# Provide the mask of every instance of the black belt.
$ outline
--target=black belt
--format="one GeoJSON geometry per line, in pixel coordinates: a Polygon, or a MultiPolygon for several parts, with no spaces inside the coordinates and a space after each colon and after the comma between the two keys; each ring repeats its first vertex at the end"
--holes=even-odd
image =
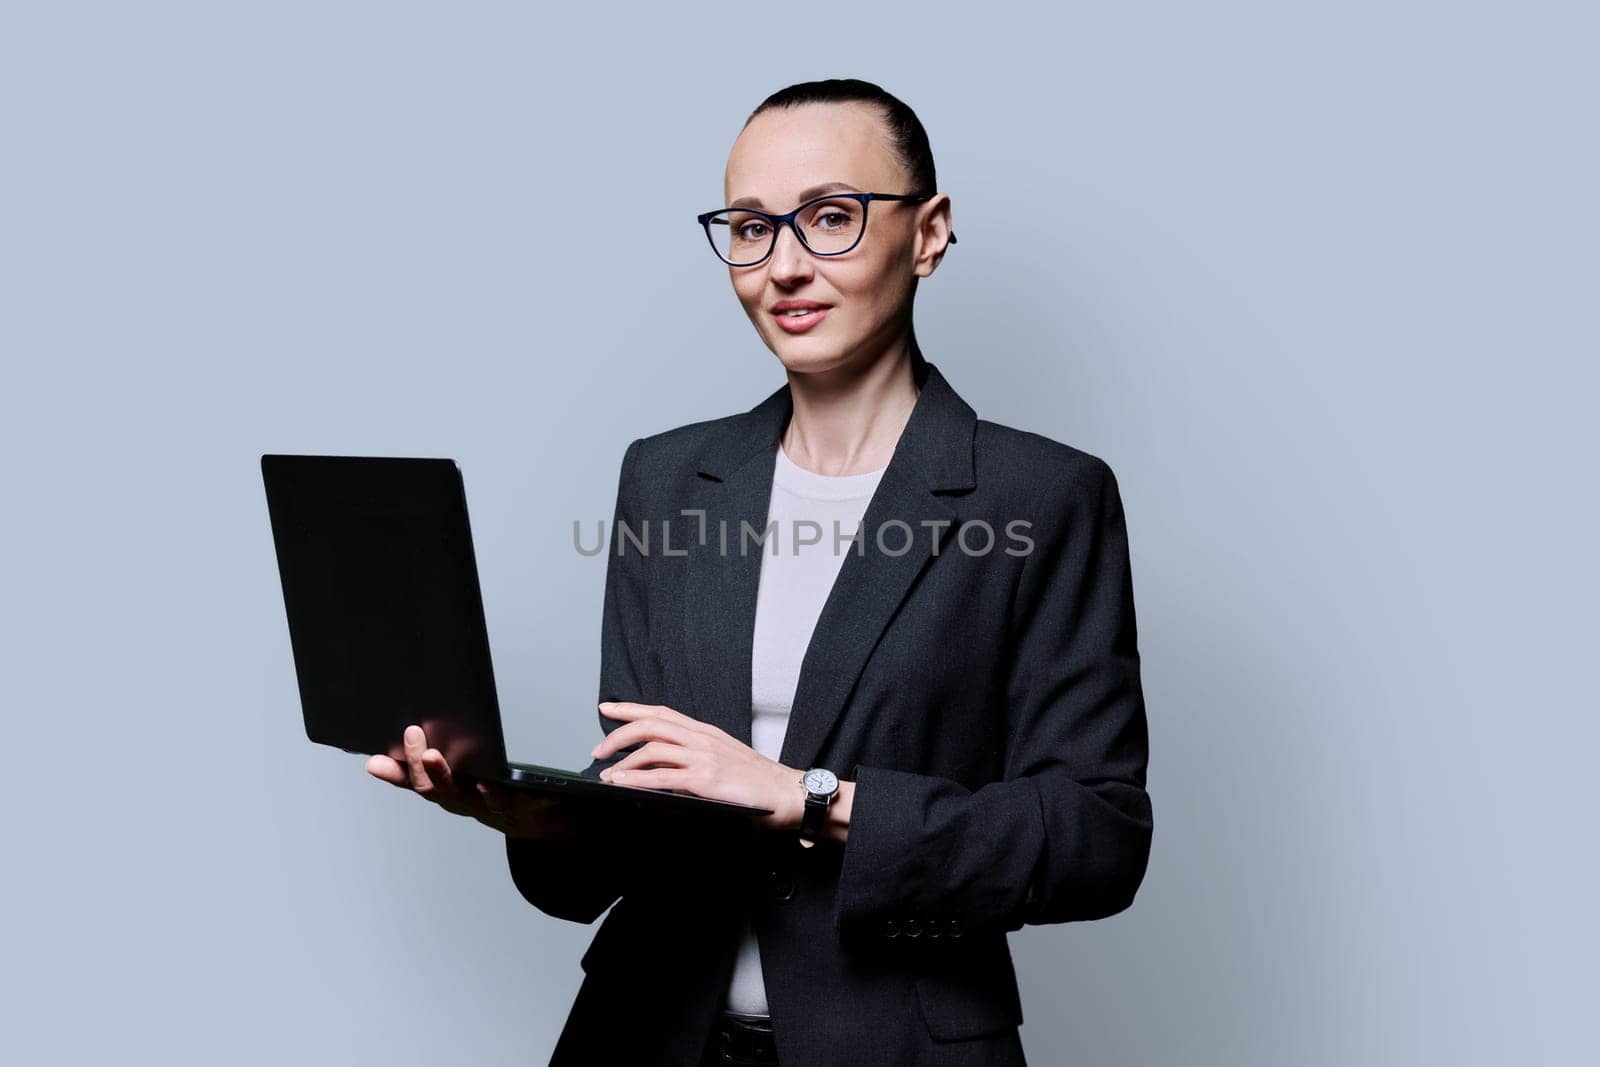
{"type": "Polygon", "coordinates": [[[778,1065],[772,1027],[769,1017],[743,1015],[724,1011],[715,1020],[709,1044],[702,1062],[703,1067],[726,1065],[778,1065]]]}

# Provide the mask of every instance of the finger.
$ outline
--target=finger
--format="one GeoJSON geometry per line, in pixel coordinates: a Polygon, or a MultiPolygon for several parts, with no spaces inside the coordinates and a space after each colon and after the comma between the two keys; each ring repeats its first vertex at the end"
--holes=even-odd
{"type": "Polygon", "coordinates": [[[604,702],[599,705],[600,711],[609,717],[632,721],[643,718],[658,718],[691,729],[702,729],[717,730],[710,725],[665,705],[654,705],[631,702],[604,702]]]}
{"type": "Polygon", "coordinates": [[[651,741],[601,772],[601,779],[610,780],[618,771],[657,766],[687,767],[691,765],[695,751],[667,742],[651,741]]]}
{"type": "Polygon", "coordinates": [[[377,754],[370,757],[366,764],[366,770],[375,777],[397,787],[409,789],[409,771],[387,755],[377,754]]]}
{"type": "Polygon", "coordinates": [[[485,809],[493,816],[498,819],[504,819],[510,803],[507,797],[492,783],[480,781],[477,785],[477,791],[485,809]]]}
{"type": "Polygon", "coordinates": [[[630,722],[615,728],[593,749],[592,754],[595,758],[605,758],[622,749],[644,741],[661,740],[689,747],[703,743],[703,736],[661,719],[650,718],[630,722]]]}
{"type": "Polygon", "coordinates": [[[615,784],[633,787],[644,788],[682,790],[690,790],[689,783],[695,779],[694,772],[684,768],[674,767],[638,769],[615,773],[609,780],[615,784]]]}
{"type": "Polygon", "coordinates": [[[423,764],[423,754],[426,749],[426,740],[424,731],[418,726],[412,724],[405,729],[403,737],[404,748],[412,789],[421,792],[426,792],[432,788],[432,782],[423,764]]]}
{"type": "Polygon", "coordinates": [[[708,736],[731,737],[730,733],[724,729],[693,717],[665,704],[631,704],[627,701],[611,702],[600,705],[600,713],[626,721],[639,720],[643,718],[657,718],[668,723],[676,723],[691,732],[708,736]]]}
{"type": "Polygon", "coordinates": [[[647,740],[671,740],[677,743],[691,746],[704,743],[704,736],[664,719],[651,717],[624,724],[615,728],[603,738],[601,744],[612,742],[610,746],[611,751],[647,740]],[[620,744],[614,743],[619,734],[625,740],[620,744]]]}
{"type": "Polygon", "coordinates": [[[425,770],[435,787],[443,791],[452,791],[456,785],[452,772],[442,753],[438,749],[430,748],[423,755],[423,761],[425,770]]]}

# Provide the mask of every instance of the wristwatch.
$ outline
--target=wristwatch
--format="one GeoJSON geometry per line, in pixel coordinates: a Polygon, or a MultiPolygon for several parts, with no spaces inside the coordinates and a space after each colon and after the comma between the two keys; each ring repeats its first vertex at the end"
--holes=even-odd
{"type": "Polygon", "coordinates": [[[835,773],[825,768],[812,768],[805,773],[800,782],[807,793],[802,821],[799,832],[800,843],[806,847],[812,847],[819,838],[828,808],[839,791],[839,783],[835,773]]]}

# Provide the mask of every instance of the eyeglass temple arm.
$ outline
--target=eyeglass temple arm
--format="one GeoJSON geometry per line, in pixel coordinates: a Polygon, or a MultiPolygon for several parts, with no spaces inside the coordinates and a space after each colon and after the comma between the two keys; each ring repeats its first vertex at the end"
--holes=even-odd
{"type": "MultiPolygon", "coordinates": [[[[872,198],[877,199],[903,199],[914,200],[918,202],[925,201],[933,198],[932,194],[920,196],[892,197],[876,196],[872,198]]],[[[952,229],[948,243],[952,245],[957,243],[957,238],[952,229]]]]}

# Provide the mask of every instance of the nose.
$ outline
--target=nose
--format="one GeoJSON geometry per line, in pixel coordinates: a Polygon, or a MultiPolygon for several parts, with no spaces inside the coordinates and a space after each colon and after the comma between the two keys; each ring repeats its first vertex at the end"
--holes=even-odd
{"type": "Polygon", "coordinates": [[[787,286],[808,280],[813,270],[812,256],[802,244],[791,226],[783,226],[778,231],[775,245],[768,262],[769,273],[774,282],[787,286]]]}

